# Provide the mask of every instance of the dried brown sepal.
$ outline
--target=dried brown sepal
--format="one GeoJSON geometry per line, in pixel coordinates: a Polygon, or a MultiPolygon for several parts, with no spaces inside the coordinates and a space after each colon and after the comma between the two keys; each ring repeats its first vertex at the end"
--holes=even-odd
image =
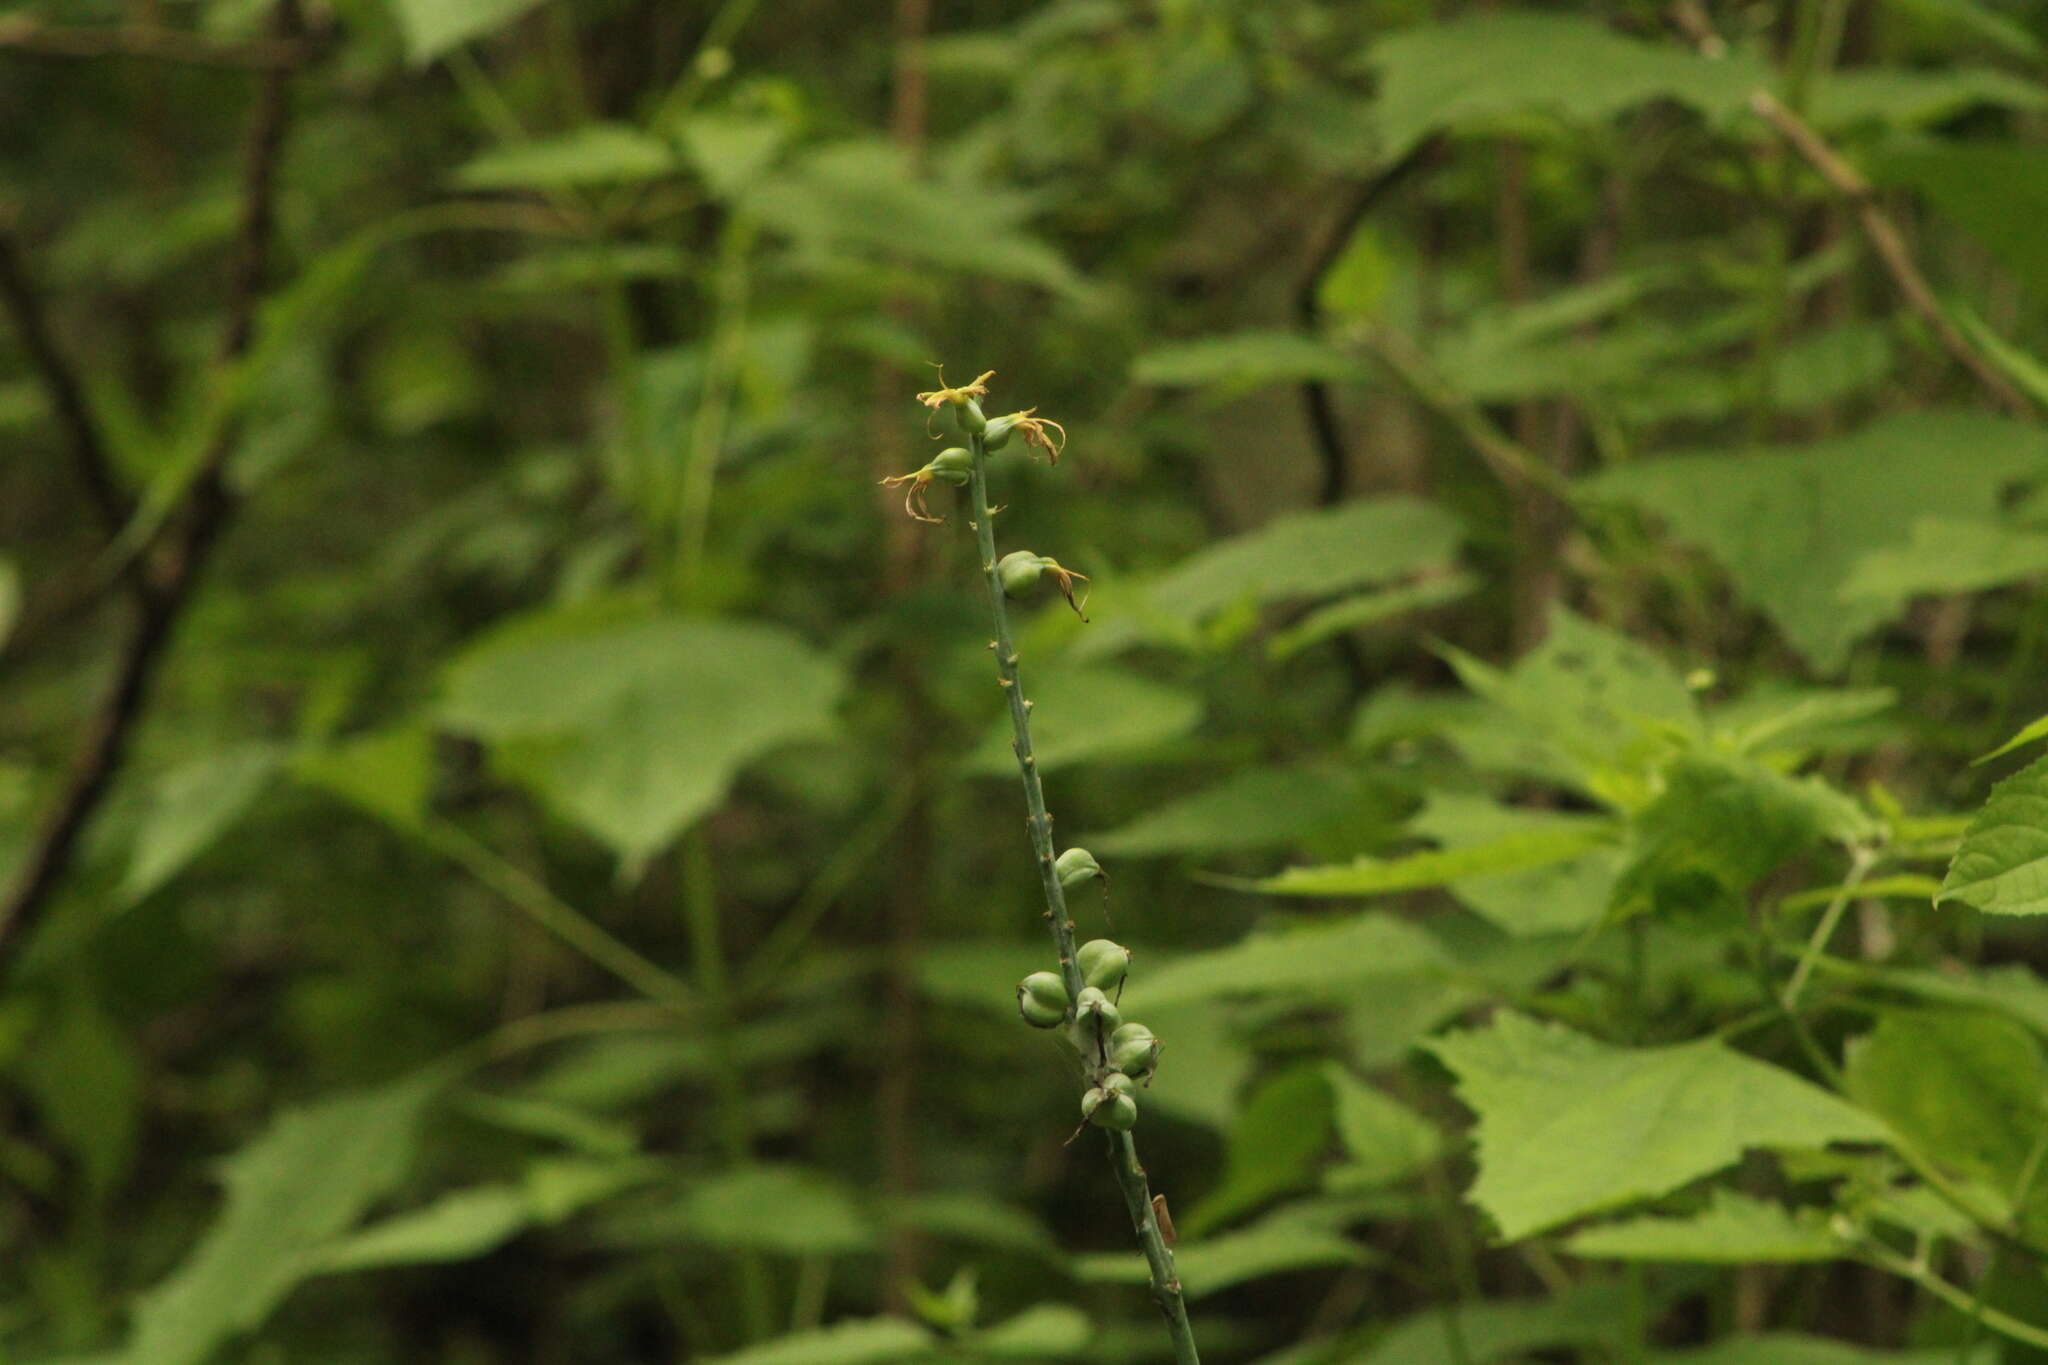
{"type": "Polygon", "coordinates": [[[926,501],[933,477],[930,465],[904,475],[886,477],[878,482],[883,486],[893,488],[906,485],[905,511],[913,519],[932,524],[942,524],[945,518],[931,515],[926,501]]]}
{"type": "Polygon", "coordinates": [[[1042,568],[1052,575],[1060,592],[1083,622],[1089,621],[1085,611],[1088,590],[1084,587],[1077,598],[1074,585],[1077,581],[1084,584],[1090,580],[1088,575],[1069,570],[1053,559],[1044,558],[1042,568]]]}

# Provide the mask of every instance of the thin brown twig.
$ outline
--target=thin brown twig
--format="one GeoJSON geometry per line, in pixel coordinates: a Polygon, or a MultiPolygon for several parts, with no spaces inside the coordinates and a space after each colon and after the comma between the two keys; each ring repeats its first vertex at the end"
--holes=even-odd
{"type": "MultiPolygon", "coordinates": [[[[1812,125],[1765,88],[1751,91],[1747,101],[1750,111],[1766,122],[1836,193],[1854,208],[1861,230],[1907,304],[1927,323],[1941,345],[2007,410],[2017,416],[2033,416],[2035,407],[1990,358],[1969,341],[1941,306],[1897,224],[1877,201],[1874,187],[1858,169],[1839,154],[1812,125]]],[[[1712,31],[1697,3],[1681,0],[1669,10],[1672,22],[1704,56],[1715,57],[1726,51],[1725,43],[1712,31]]]]}
{"type": "Polygon", "coordinates": [[[276,39],[224,42],[182,30],[154,25],[71,27],[48,25],[26,15],[0,16],[0,51],[16,51],[27,55],[63,58],[93,58],[109,56],[132,56],[195,65],[257,70],[293,68],[305,58],[306,44],[296,40],[276,39]]]}
{"type": "MultiPolygon", "coordinates": [[[[138,596],[136,621],[117,659],[113,683],[85,727],[85,737],[74,754],[61,788],[0,904],[0,948],[28,931],[50,904],[80,838],[118,773],[160,662],[202,569],[232,513],[233,501],[223,470],[233,444],[232,430],[222,430],[174,518],[176,526],[140,569],[151,586],[138,596]]],[[[277,167],[289,118],[293,66],[267,69],[257,96],[245,162],[241,222],[230,268],[222,356],[231,360],[248,350],[270,265],[277,167]]],[[[290,43],[302,30],[298,0],[279,0],[273,23],[277,40],[290,43]]]]}

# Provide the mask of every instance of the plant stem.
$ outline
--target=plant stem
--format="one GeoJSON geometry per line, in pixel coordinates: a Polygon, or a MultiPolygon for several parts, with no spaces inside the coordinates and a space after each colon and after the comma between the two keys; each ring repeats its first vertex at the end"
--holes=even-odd
{"type": "Polygon", "coordinates": [[[1876,861],[1876,854],[1868,848],[1858,848],[1853,854],[1850,870],[1821,917],[1799,961],[1782,997],[1784,1007],[1788,1012],[1793,1010],[1816,963],[1822,955],[1850,901],[1876,861]]]}
{"type": "MultiPolygon", "coordinates": [[[[1058,955],[1061,973],[1070,998],[1078,998],[1083,985],[1075,958],[1073,930],[1054,863],[1051,816],[1047,811],[1029,731],[1030,702],[1024,697],[1016,653],[1008,623],[1004,590],[999,577],[986,475],[987,453],[980,435],[967,437],[972,458],[970,482],[971,513],[995,630],[994,649],[1000,684],[1007,694],[1014,734],[1013,748],[1017,758],[1028,811],[1027,826],[1038,864],[1047,908],[1045,918],[1058,955]]],[[[1129,1132],[1109,1132],[1111,1165],[1149,1267],[1151,1292],[1166,1321],[1177,1365],[1200,1365],[1172,1255],[1159,1228],[1146,1175],[1129,1132]]]]}

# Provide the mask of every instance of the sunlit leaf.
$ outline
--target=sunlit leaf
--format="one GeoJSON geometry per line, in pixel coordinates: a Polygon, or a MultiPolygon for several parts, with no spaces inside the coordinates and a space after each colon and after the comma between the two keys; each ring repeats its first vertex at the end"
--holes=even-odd
{"type": "Polygon", "coordinates": [[[629,125],[606,123],[586,123],[553,138],[498,147],[471,160],[456,173],[460,183],[471,189],[533,188],[548,189],[586,185],[642,182],[675,174],[680,167],[675,151],[667,141],[629,125]]]}
{"type": "Polygon", "coordinates": [[[2003,914],[2035,914],[2048,912],[2048,758],[2039,759],[1996,785],[1968,827],[1944,879],[1936,904],[1957,900],[1987,912],[2003,914]]]}
{"type": "Polygon", "coordinates": [[[1145,857],[1299,845],[1321,831],[1354,823],[1366,828],[1384,827],[1396,817],[1396,794],[1355,770],[1322,766],[1247,769],[1199,791],[1177,797],[1112,830],[1084,835],[1077,841],[1097,854],[1145,857]]]}
{"type": "Polygon", "coordinates": [[[1335,1102],[1335,1124],[1340,1144],[1349,1161],[1330,1170],[1326,1180],[1330,1188],[1346,1190],[1372,1188],[1404,1180],[1436,1158],[1444,1145],[1444,1136],[1438,1128],[1411,1109],[1356,1078],[1342,1066],[1330,1062],[1323,1071],[1335,1102]]]}
{"type": "Polygon", "coordinates": [[[1565,1246],[1572,1255],[1592,1259],[1748,1264],[1815,1262],[1844,1258],[1846,1245],[1829,1231],[1824,1217],[1811,1213],[1798,1217],[1780,1205],[1717,1188],[1708,1207],[1692,1215],[1643,1217],[1585,1229],[1570,1237],[1565,1246]]]}
{"type": "Polygon", "coordinates": [[[471,39],[481,37],[517,19],[534,6],[537,0],[391,0],[406,40],[408,53],[415,63],[424,64],[471,39]]]}
{"type": "Polygon", "coordinates": [[[1449,961],[1434,939],[1406,922],[1384,915],[1362,915],[1332,922],[1317,922],[1253,935],[1233,947],[1179,957],[1164,966],[1135,974],[1126,992],[1135,1007],[1143,1008],[1236,995],[1296,992],[1307,998],[1320,998],[1377,977],[1409,974],[1445,967],[1449,961]]]}
{"type": "Polygon", "coordinates": [[[170,880],[246,812],[270,784],[282,763],[282,751],[272,744],[252,743],[229,747],[167,773],[152,788],[147,812],[140,826],[120,894],[126,902],[140,901],[170,880]]]}
{"type": "Polygon", "coordinates": [[[1274,384],[1294,384],[1305,380],[1356,381],[1365,377],[1369,369],[1357,355],[1310,336],[1283,331],[1248,331],[1155,347],[1138,355],[1130,373],[1134,382],[1164,386],[1208,386],[1229,397],[1274,384]]]}
{"type": "MultiPolygon", "coordinates": [[[[1192,729],[1201,714],[1201,703],[1194,695],[1119,668],[1059,665],[1025,673],[1026,694],[1034,705],[1030,714],[1034,756],[1041,772],[1087,762],[1126,760],[1146,756],[1192,729]]],[[[1006,712],[968,759],[969,770],[978,773],[1015,775],[1011,722],[1006,712]]]]}
{"type": "Polygon", "coordinates": [[[1385,894],[1546,868],[1578,860],[1616,838],[1612,824],[1601,820],[1545,822],[1517,828],[1493,838],[1451,849],[1426,851],[1392,858],[1362,857],[1348,864],[1293,868],[1254,883],[1257,890],[1276,895],[1348,897],[1385,894]]]}

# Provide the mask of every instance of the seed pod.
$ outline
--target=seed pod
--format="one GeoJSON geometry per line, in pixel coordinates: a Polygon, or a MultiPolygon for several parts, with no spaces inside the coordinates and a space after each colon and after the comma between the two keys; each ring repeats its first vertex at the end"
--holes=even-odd
{"type": "Polygon", "coordinates": [[[1086,943],[1077,951],[1076,960],[1085,984],[1108,992],[1121,984],[1126,974],[1131,957],[1130,949],[1106,939],[1096,939],[1086,943]]]}
{"type": "Polygon", "coordinates": [[[1008,442],[1011,432],[1016,428],[1020,414],[1013,413],[988,420],[983,433],[984,448],[992,452],[999,450],[1008,442]]]}
{"type": "Polygon", "coordinates": [[[1030,551],[1019,550],[1006,555],[998,562],[997,571],[1006,595],[1013,598],[1021,598],[1032,592],[1040,581],[1045,564],[1044,558],[1030,551]]]}
{"type": "Polygon", "coordinates": [[[1112,1096],[1135,1096],[1135,1086],[1131,1078],[1126,1075],[1113,1073],[1101,1078],[1100,1087],[1112,1096]]]}
{"type": "Polygon", "coordinates": [[[1075,1001],[1075,1017],[1088,1026],[1086,1032],[1091,1038],[1098,1034],[1106,1038],[1122,1023],[1119,1009],[1100,988],[1089,986],[1082,989],[1075,1001]]]}
{"type": "Polygon", "coordinates": [[[1118,1027],[1112,1034],[1107,1044],[1109,1065],[1129,1077],[1143,1079],[1155,1070],[1161,1046],[1160,1042],[1147,1026],[1137,1022],[1129,1022],[1118,1027]]]}
{"type": "Polygon", "coordinates": [[[1064,1020],[1069,1002],[1069,996],[1059,975],[1048,970],[1029,974],[1017,988],[1018,1009],[1025,1022],[1037,1028],[1054,1028],[1064,1020]]]}
{"type": "Polygon", "coordinates": [[[1087,1091],[1082,1100],[1082,1113],[1087,1122],[1116,1131],[1130,1131],[1136,1124],[1138,1112],[1136,1100],[1131,1093],[1106,1087],[1097,1087],[1087,1091]]]}
{"type": "Polygon", "coordinates": [[[969,481],[972,465],[971,453],[963,447],[951,447],[940,452],[926,467],[933,476],[956,486],[963,486],[969,481]]]}
{"type": "Polygon", "coordinates": [[[1055,861],[1055,870],[1062,888],[1071,892],[1091,878],[1101,878],[1107,880],[1106,874],[1092,854],[1084,848],[1075,847],[1064,850],[1055,861]]]}
{"type": "Polygon", "coordinates": [[[954,417],[962,432],[971,435],[983,433],[987,426],[987,421],[977,401],[972,397],[966,397],[953,406],[954,417]]]}

